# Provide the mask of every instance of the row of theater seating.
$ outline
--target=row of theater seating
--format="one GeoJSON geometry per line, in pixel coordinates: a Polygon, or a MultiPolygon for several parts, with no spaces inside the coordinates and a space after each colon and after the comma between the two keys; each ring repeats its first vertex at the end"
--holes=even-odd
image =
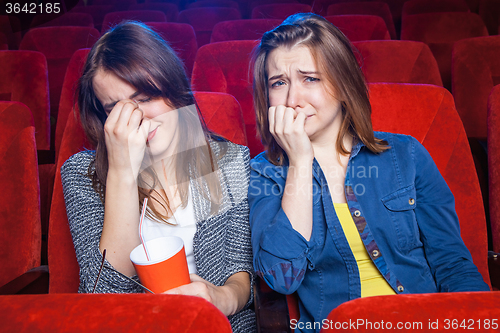
{"type": "MultiPolygon", "coordinates": [[[[406,29],[411,23],[405,23],[402,33],[403,39],[424,42],[429,46],[437,62],[441,78],[437,78],[447,88],[458,94],[461,85],[467,84],[465,78],[455,78],[452,85],[452,65],[458,64],[462,59],[468,66],[470,55],[460,57],[463,52],[470,52],[464,49],[474,49],[468,45],[475,42],[476,54],[488,62],[480,63],[483,71],[478,74],[483,82],[489,76],[491,84],[495,84],[498,77],[494,62],[489,62],[487,58],[492,58],[496,51],[484,52],[495,48],[496,36],[455,44],[459,40],[488,35],[482,22],[474,21],[469,25],[462,21],[464,13],[448,13],[431,15],[438,20],[427,21],[425,27],[417,16],[410,16],[412,29],[406,29]],[[457,49],[455,58],[462,58],[454,62],[453,47],[457,49]]],[[[99,38],[100,34],[94,28],[70,27],[59,27],[35,28],[27,31],[20,44],[20,49],[43,52],[47,60],[50,97],[50,113],[56,122],[63,80],[70,57],[77,49],[89,47],[99,38]]],[[[178,52],[181,59],[185,62],[188,75],[191,74],[198,48],[196,34],[189,25],[177,23],[154,22],[149,24],[166,38],[178,52]]],[[[368,17],[358,16],[327,16],[328,19],[344,31],[351,41],[374,39],[388,39],[387,32],[379,18],[372,16],[368,17]]],[[[279,24],[280,20],[238,20],[218,22],[212,35],[212,41],[219,41],[239,39],[256,39],[265,31],[279,24]]],[[[42,122],[46,117],[46,105],[35,107],[28,104],[36,114],[37,133],[39,150],[49,149],[49,125],[42,122]]],[[[486,138],[484,117],[477,121],[472,118],[466,122],[469,136],[486,138]]],[[[411,49],[411,43],[385,43],[387,54],[398,45],[404,53],[406,48],[411,49]]],[[[459,112],[465,116],[466,109],[459,105],[459,112]]],[[[415,75],[421,75],[421,69],[415,68],[415,75]]],[[[454,69],[459,77],[463,69],[454,69]]],[[[421,83],[436,84],[436,80],[421,83]]],[[[1,93],[5,95],[10,93],[5,89],[1,93]]],[[[466,106],[478,104],[474,101],[466,106]]],[[[371,62],[365,56],[365,63],[371,62]]],[[[381,53],[385,47],[379,47],[381,53]]],[[[486,102],[482,97],[482,106],[486,102]]],[[[24,102],[19,99],[12,99],[24,102]]]]}
{"type": "MultiPolygon", "coordinates": [[[[453,85],[453,96],[460,114],[456,86],[463,85],[463,96],[474,97],[481,96],[483,103],[479,113],[470,115],[470,120],[459,120],[450,94],[441,88],[426,86],[382,85],[371,85],[371,99],[374,106],[374,128],[414,135],[427,147],[454,193],[461,222],[462,234],[485,280],[490,281],[486,264],[485,228],[486,222],[469,149],[462,125],[469,126],[478,129],[472,122],[484,115],[484,130],[489,126],[488,142],[490,163],[494,166],[500,159],[495,128],[499,113],[491,111],[490,120],[486,121],[487,98],[498,77],[495,58],[499,53],[497,35],[461,41],[454,46],[453,67],[460,63],[462,79],[453,85]],[[460,56],[458,50],[461,43],[472,43],[472,49],[460,56]],[[476,88],[486,93],[470,93],[476,88]],[[472,64],[480,67],[471,70],[472,64]],[[470,78],[477,73],[480,78],[470,78]]],[[[255,124],[251,99],[251,82],[248,77],[248,57],[256,42],[236,41],[218,47],[216,43],[201,47],[193,61],[194,67],[192,81],[194,90],[214,91],[219,93],[196,93],[196,97],[209,127],[235,142],[250,145],[253,156],[263,148],[255,137],[255,124]]],[[[30,153],[38,148],[26,134],[32,132],[31,125],[21,125],[23,135],[14,135],[19,128],[15,123],[27,124],[22,104],[1,104],[2,113],[1,127],[10,126],[6,137],[0,139],[5,148],[2,179],[19,180],[5,187],[4,200],[10,226],[4,234],[9,237],[3,244],[13,240],[20,247],[8,249],[9,253],[18,253],[0,274],[7,280],[0,282],[0,286],[40,263],[40,220],[36,218],[38,207],[33,200],[39,199],[36,183],[37,172],[30,164],[36,165],[36,158],[30,153]],[[12,195],[14,186],[22,188],[32,194],[19,197],[12,195]],[[15,177],[18,173],[23,173],[24,183],[15,177]],[[19,235],[19,229],[32,232],[19,235]],[[26,248],[36,251],[29,254],[26,248]],[[31,226],[22,225],[26,220],[31,226]],[[29,142],[27,151],[23,146],[29,142]]],[[[67,157],[84,147],[91,148],[72,113],[74,83],[78,76],[88,49],[75,52],[65,74],[58,112],[58,123],[55,144],[57,151],[55,165],[39,165],[42,197],[44,207],[51,204],[49,242],[50,293],[75,292],[78,284],[78,269],[67,224],[58,170],[67,157]],[[55,179],[54,187],[45,177],[44,167],[55,179]]],[[[442,320],[469,310],[468,317],[498,316],[498,295],[461,293],[453,296],[429,295],[422,297],[411,295],[396,299],[377,298],[349,302],[330,314],[333,321],[365,317],[375,321],[392,308],[407,309],[414,319],[426,319],[436,315],[442,320]],[[428,308],[417,318],[412,310],[414,303],[428,308]],[[481,314],[477,313],[478,308],[484,309],[481,314]]],[[[385,81],[419,83],[443,85],[435,58],[429,56],[434,49],[422,43],[402,41],[383,42],[360,42],[355,45],[363,58],[362,67],[370,82],[385,81]],[[405,66],[389,59],[405,60],[409,66],[405,66]],[[381,60],[390,60],[381,66],[381,60]],[[385,75],[396,77],[394,81],[385,75]]],[[[53,302],[53,298],[34,298],[21,301],[27,310],[43,314],[43,305],[51,304],[56,307],[74,301],[80,304],[90,302],[87,298],[76,295],[53,302]]],[[[490,167],[490,190],[494,199],[498,193],[498,171],[490,167]]],[[[492,222],[495,250],[500,251],[500,224],[492,222]]],[[[490,111],[500,106],[499,92],[492,92],[489,104],[490,111]]],[[[20,82],[25,92],[46,101],[48,97],[20,82]]],[[[16,101],[19,92],[1,90],[0,97],[16,101]]],[[[136,299],[140,307],[152,314],[156,310],[144,299],[136,299]]],[[[499,207],[491,200],[492,221],[500,219],[499,207]]],[[[36,65],[43,81],[47,82],[47,65],[36,65]]],[[[19,61],[11,66],[12,70],[28,66],[16,52],[19,61]]],[[[261,327],[265,327],[266,311],[258,311],[261,327]]],[[[4,302],[19,302],[19,299],[4,298],[4,302]]],[[[33,58],[41,58],[37,52],[29,52],[33,58]]],[[[490,275],[495,273],[496,266],[491,266],[490,275]]],[[[24,74],[17,70],[16,80],[24,74]]],[[[2,290],[15,288],[12,283],[2,290]]],[[[470,102],[469,107],[476,106],[477,102],[470,102]]],[[[42,274],[39,269],[31,275],[42,274]]],[[[403,321],[404,317],[394,318],[403,321]]]]}
{"type": "MultiPolygon", "coordinates": [[[[15,292],[35,293],[34,285],[48,282],[39,279],[50,273],[49,294],[71,294],[77,291],[79,282],[78,267],[66,216],[59,169],[67,157],[85,148],[93,148],[86,139],[78,120],[78,114],[69,114],[58,157],[50,220],[48,269],[40,267],[40,226],[36,153],[33,120],[29,108],[18,102],[0,102],[0,152],[1,160],[0,177],[4,190],[2,194],[2,239],[0,274],[0,295],[15,292]]],[[[370,99],[373,109],[372,117],[374,129],[412,135],[427,148],[455,196],[457,213],[459,217],[462,237],[485,281],[489,284],[498,287],[498,263],[488,269],[485,214],[481,202],[481,195],[468,142],[462,123],[454,106],[452,95],[444,88],[432,85],[370,83],[370,99]]],[[[174,301],[179,309],[191,306],[192,311],[183,314],[187,320],[166,326],[170,331],[181,332],[191,319],[195,328],[203,324],[196,321],[200,312],[212,313],[206,325],[221,325],[221,331],[227,324],[218,312],[202,301],[189,298],[155,298],[158,308],[152,307],[152,300],[138,295],[131,298],[112,296],[106,298],[64,295],[19,297],[0,296],[3,317],[8,315],[10,328],[22,324],[28,327],[47,327],[49,318],[55,314],[44,307],[49,305],[56,309],[63,307],[69,308],[70,322],[63,318],[60,327],[88,327],[83,318],[77,319],[77,310],[101,318],[90,305],[99,300],[101,306],[121,306],[110,316],[123,317],[122,305],[136,302],[146,313],[164,313],[174,301]],[[23,316],[21,310],[30,311],[30,316],[23,316]],[[69,302],[77,302],[72,307],[69,302]]],[[[479,320],[483,326],[485,320],[498,317],[500,310],[495,302],[500,301],[500,292],[458,293],[447,295],[416,295],[375,297],[348,302],[332,312],[329,317],[334,323],[340,320],[357,319],[394,321],[425,320],[422,325],[428,325],[429,320],[446,320],[451,315],[479,320]],[[424,308],[415,313],[416,303],[424,308]]],[[[228,138],[236,134],[235,141],[244,140],[229,124],[242,123],[238,102],[231,96],[220,93],[197,92],[195,97],[210,129],[228,138]]],[[[256,290],[256,310],[262,328],[276,327],[276,315],[264,307],[265,285],[256,290]]],[[[490,131],[499,134],[500,116],[500,87],[496,87],[490,98],[490,131]]],[[[489,141],[491,152],[496,152],[491,162],[500,157],[500,142],[489,141]]],[[[289,297],[289,308],[296,311],[296,299],[289,297]]],[[[491,325],[482,331],[497,331],[491,325]]],[[[297,311],[289,313],[292,319],[297,318],[297,311]]],[[[181,316],[174,311],[166,317],[181,316]]],[[[94,325],[105,325],[100,318],[94,325]]],[[[491,170],[498,170],[497,165],[493,164],[491,170]]],[[[143,325],[150,325],[147,319],[143,325]]],[[[285,320],[285,327],[291,324],[285,320]]]]}

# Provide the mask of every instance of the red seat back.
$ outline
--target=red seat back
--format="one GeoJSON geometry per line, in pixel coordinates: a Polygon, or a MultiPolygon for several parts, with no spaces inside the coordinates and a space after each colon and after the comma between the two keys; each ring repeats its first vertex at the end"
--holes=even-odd
{"type": "Polygon", "coordinates": [[[167,22],[151,22],[147,24],[149,26],[165,39],[174,50],[179,58],[181,59],[185,66],[188,77],[191,77],[194,62],[198,47],[196,36],[193,27],[188,24],[167,22]]]}
{"type": "Polygon", "coordinates": [[[437,12],[470,12],[470,9],[465,0],[441,0],[437,1],[433,0],[410,0],[404,2],[402,12],[402,16],[409,15],[430,13],[437,12]]]}
{"type": "Polygon", "coordinates": [[[35,138],[35,128],[30,110],[24,105],[17,102],[0,102],[0,186],[1,190],[0,221],[2,231],[0,235],[0,285],[1,286],[31,269],[40,265],[41,241],[41,230],[38,175],[35,138]]]}
{"type": "Polygon", "coordinates": [[[50,150],[50,113],[48,71],[46,58],[42,53],[31,51],[0,51],[0,100],[21,102],[28,107],[33,115],[36,131],[35,136],[38,150],[50,150]]]}
{"type": "Polygon", "coordinates": [[[59,153],[59,150],[68,119],[68,118],[73,112],[77,101],[76,88],[78,79],[81,77],[82,71],[90,49],[88,48],[84,48],[76,51],[71,58],[66,72],[63,84],[59,106],[58,117],[55,134],[55,150],[56,164],[59,153]]]}
{"type": "Polygon", "coordinates": [[[21,23],[18,17],[14,16],[0,15],[0,31],[5,34],[7,39],[10,50],[17,50],[21,41],[22,37],[21,28],[21,23]]]}
{"type": "Polygon", "coordinates": [[[247,146],[247,142],[241,107],[235,98],[229,94],[210,92],[195,92],[195,97],[201,113],[208,129],[234,143],[247,146]]]}
{"type": "Polygon", "coordinates": [[[409,41],[383,40],[375,41],[353,42],[353,46],[360,52],[361,59],[358,60],[365,76],[367,82],[417,83],[438,85],[442,87],[442,83],[438,66],[429,48],[425,43],[409,41]]]}
{"type": "Polygon", "coordinates": [[[335,15],[371,15],[380,16],[385,22],[392,39],[396,39],[396,33],[395,26],[389,6],[385,2],[373,1],[368,2],[349,2],[333,4],[328,6],[327,13],[328,16],[335,15]]]}
{"type": "Polygon", "coordinates": [[[250,151],[252,157],[259,153],[264,149],[260,141],[257,137],[254,107],[253,106],[252,83],[252,75],[249,71],[249,66],[251,54],[258,41],[228,41],[205,45],[198,50],[193,71],[192,80],[192,84],[193,90],[200,91],[204,91],[221,92],[231,94],[237,99],[241,106],[246,129],[247,139],[250,151]]]}
{"type": "Polygon", "coordinates": [[[372,114],[373,128],[377,130],[411,135],[421,142],[429,152],[455,197],[455,207],[460,222],[461,234],[465,244],[471,253],[473,260],[486,283],[490,282],[487,264],[487,241],[486,222],[481,193],[475,168],[465,131],[459,116],[455,108],[452,95],[444,88],[428,85],[398,84],[379,84],[370,84],[370,101],[372,105],[372,114]]]}
{"type": "Polygon", "coordinates": [[[237,20],[241,19],[240,11],[234,8],[226,7],[202,7],[198,8],[187,9],[180,12],[177,21],[180,23],[185,23],[190,24],[194,28],[197,38],[198,48],[210,42],[213,27],[219,22],[230,20],[237,20]]]}
{"type": "Polygon", "coordinates": [[[461,117],[468,136],[485,140],[487,136],[487,100],[491,90],[495,85],[500,84],[500,36],[490,36],[488,37],[480,37],[462,40],[455,43],[452,54],[452,91],[454,96],[457,109],[461,117]]]}
{"type": "Polygon", "coordinates": [[[94,24],[93,19],[91,15],[87,13],[68,12],[61,15],[59,14],[41,14],[34,16],[32,22],[31,20],[30,28],[42,27],[57,26],[80,26],[85,27],[94,28],[94,24]]]}
{"type": "Polygon", "coordinates": [[[71,12],[80,13],[87,13],[91,15],[94,23],[94,27],[99,31],[101,31],[102,25],[105,15],[109,13],[114,11],[114,5],[93,5],[91,6],[77,6],[72,9],[71,12]]]}
{"type": "Polygon", "coordinates": [[[238,2],[230,0],[203,0],[199,1],[193,2],[186,6],[186,9],[194,8],[207,7],[225,7],[234,8],[239,10],[239,6],[238,2]]]}
{"type": "Polygon", "coordinates": [[[500,253],[500,168],[500,89],[500,85],[496,85],[491,91],[488,102],[488,168],[489,176],[488,180],[489,184],[489,196],[490,200],[489,204],[490,212],[490,220],[493,248],[495,252],[500,253]]]}
{"type": "Polygon", "coordinates": [[[372,15],[336,15],[332,16],[326,16],[325,18],[341,30],[351,42],[357,41],[376,40],[390,40],[391,38],[387,26],[381,17],[372,15]]]}
{"type": "Polygon", "coordinates": [[[103,34],[112,27],[116,25],[124,20],[131,20],[145,22],[166,22],[166,18],[165,14],[161,11],[151,10],[138,10],[132,11],[127,11],[111,12],[105,15],[102,25],[101,30],[101,34],[103,34]]]}
{"type": "Polygon", "coordinates": [[[51,114],[56,120],[61,91],[66,70],[70,59],[75,51],[82,48],[89,48],[97,41],[100,36],[99,32],[95,28],[81,27],[45,27],[31,29],[26,33],[21,42],[20,49],[38,51],[44,54],[47,60],[48,68],[51,114]]]}
{"type": "Polygon", "coordinates": [[[453,13],[434,13],[410,15],[403,17],[401,33],[401,40],[411,40],[424,42],[429,46],[435,57],[439,67],[444,87],[451,90],[451,56],[454,43],[459,40],[474,37],[487,36],[488,32],[482,20],[477,14],[455,12],[453,13]]]}
{"type": "Polygon", "coordinates": [[[142,10],[149,10],[160,11],[164,13],[166,18],[166,22],[175,22],[177,18],[179,10],[177,5],[172,3],[142,3],[138,4],[130,5],[129,10],[133,11],[142,10]]]}
{"type": "Polygon", "coordinates": [[[236,20],[219,22],[214,26],[211,37],[211,43],[218,42],[236,40],[260,40],[264,33],[277,27],[283,21],[278,19],[245,19],[243,20],[236,20]]]}
{"type": "Polygon", "coordinates": [[[499,31],[500,15],[500,0],[481,0],[478,11],[486,26],[488,30],[490,35],[497,35],[499,31]]]}
{"type": "Polygon", "coordinates": [[[277,4],[270,4],[260,5],[253,8],[251,15],[251,19],[277,19],[284,20],[289,16],[297,13],[301,13],[312,12],[312,7],[308,5],[299,3],[279,3],[277,4]]]}

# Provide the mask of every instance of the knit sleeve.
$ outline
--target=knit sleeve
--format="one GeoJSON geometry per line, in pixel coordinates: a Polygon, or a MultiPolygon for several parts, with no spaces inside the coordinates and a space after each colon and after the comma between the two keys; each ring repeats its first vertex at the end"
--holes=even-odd
{"type": "MultiPolygon", "coordinates": [[[[94,151],[85,151],[76,154],[69,158],[61,168],[61,178],[69,225],[80,270],[80,280],[79,293],[92,293],[102,261],[102,255],[99,248],[100,239],[102,231],[104,218],[104,206],[99,197],[92,187],[92,182],[88,175],[89,164],[94,160],[94,151]]],[[[95,289],[96,293],[125,293],[142,292],[142,288],[113,270],[112,265],[106,260],[98,282],[95,289]]],[[[137,276],[133,276],[134,281],[138,281],[137,276]]]]}

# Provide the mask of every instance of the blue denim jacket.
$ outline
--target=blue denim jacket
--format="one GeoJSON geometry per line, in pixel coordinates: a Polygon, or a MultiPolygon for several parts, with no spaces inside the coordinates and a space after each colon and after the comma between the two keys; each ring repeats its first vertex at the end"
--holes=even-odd
{"type": "MultiPolygon", "coordinates": [[[[380,154],[371,153],[361,142],[357,142],[352,149],[345,178],[345,194],[350,211],[366,249],[377,268],[397,294],[489,290],[473,262],[470,253],[461,239],[458,220],[455,210],[454,197],[426,149],[414,138],[404,135],[376,132],[376,137],[386,140],[391,148],[380,154]]],[[[335,212],[326,179],[317,161],[313,161],[313,229],[309,242],[293,229],[281,206],[281,200],[285,185],[288,167],[272,165],[262,152],[251,161],[251,177],[249,191],[250,217],[255,271],[275,290],[286,295],[297,291],[301,317],[299,323],[319,323],[326,318],[330,311],[342,303],[361,296],[360,278],[356,262],[335,212]]]]}

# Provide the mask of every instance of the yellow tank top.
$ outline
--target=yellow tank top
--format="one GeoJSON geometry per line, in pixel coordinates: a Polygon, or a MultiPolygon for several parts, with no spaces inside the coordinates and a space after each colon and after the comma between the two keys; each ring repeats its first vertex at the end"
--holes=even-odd
{"type": "Polygon", "coordinates": [[[347,204],[345,203],[334,203],[334,207],[352,252],[356,260],[359,270],[361,285],[361,297],[396,294],[395,292],[380,273],[368,254],[353,220],[347,204]]]}

